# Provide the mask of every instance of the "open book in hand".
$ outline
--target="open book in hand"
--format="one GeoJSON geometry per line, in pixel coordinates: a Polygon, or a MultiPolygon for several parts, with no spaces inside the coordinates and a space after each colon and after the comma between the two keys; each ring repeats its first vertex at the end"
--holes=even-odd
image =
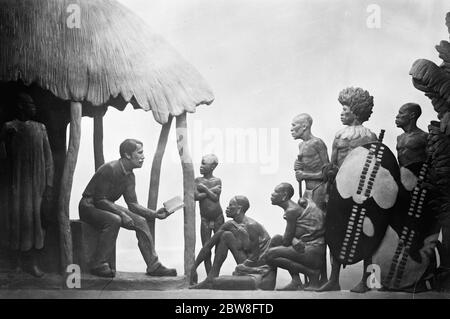
{"type": "Polygon", "coordinates": [[[184,207],[184,203],[181,197],[180,196],[176,196],[163,203],[164,208],[171,214],[180,209],[183,207],[184,207]]]}

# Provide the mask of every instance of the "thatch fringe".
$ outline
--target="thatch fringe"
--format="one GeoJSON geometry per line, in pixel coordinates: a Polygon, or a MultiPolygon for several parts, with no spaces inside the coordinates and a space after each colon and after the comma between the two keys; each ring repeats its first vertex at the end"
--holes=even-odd
{"type": "Polygon", "coordinates": [[[214,99],[212,91],[197,70],[183,59],[164,39],[152,32],[141,19],[115,0],[0,0],[0,81],[15,81],[20,79],[26,84],[36,83],[62,99],[91,103],[95,105],[102,105],[119,96],[128,102],[135,100],[143,110],[152,110],[155,119],[160,123],[166,123],[170,115],[177,116],[184,112],[195,112],[195,106],[202,104],[210,104],[214,99]],[[80,11],[80,28],[69,28],[66,21],[72,13],[66,11],[70,4],[78,4],[80,11]]]}

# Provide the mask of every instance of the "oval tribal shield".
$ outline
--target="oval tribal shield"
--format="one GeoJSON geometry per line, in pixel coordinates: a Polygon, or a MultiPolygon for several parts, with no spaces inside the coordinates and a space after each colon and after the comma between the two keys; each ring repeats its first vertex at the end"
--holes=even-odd
{"type": "Polygon", "coordinates": [[[435,212],[429,207],[428,203],[431,198],[426,188],[422,184],[427,175],[428,165],[424,163],[415,163],[400,169],[401,175],[401,181],[399,197],[394,214],[392,214],[388,230],[378,250],[373,257],[373,262],[381,266],[381,282],[384,287],[393,290],[404,290],[417,284],[430,266],[430,270],[436,267],[434,248],[439,235],[439,229],[436,225],[437,221],[435,212]]]}
{"type": "Polygon", "coordinates": [[[330,248],[332,256],[343,265],[356,263],[371,256],[376,251],[384,236],[389,222],[389,218],[396,204],[400,180],[400,173],[396,158],[387,146],[379,142],[373,142],[357,147],[349,153],[341,166],[336,176],[335,182],[330,192],[327,214],[326,227],[326,241],[330,248]]]}

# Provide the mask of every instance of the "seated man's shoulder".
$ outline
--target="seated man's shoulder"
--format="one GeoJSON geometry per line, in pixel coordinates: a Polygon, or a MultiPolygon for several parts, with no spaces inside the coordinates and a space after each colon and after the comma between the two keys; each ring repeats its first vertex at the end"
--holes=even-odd
{"type": "Polygon", "coordinates": [[[105,163],[98,168],[95,174],[98,175],[113,175],[115,171],[121,169],[120,164],[118,160],[114,160],[116,161],[113,161],[105,163]]]}
{"type": "Polygon", "coordinates": [[[236,225],[236,222],[233,220],[229,220],[227,221],[226,221],[221,225],[220,229],[225,230],[227,230],[232,226],[236,225]]]}
{"type": "Polygon", "coordinates": [[[119,167],[120,164],[118,160],[114,160],[116,161],[111,161],[103,164],[103,165],[100,166],[98,170],[111,170],[117,167],[119,167]]]}
{"type": "Polygon", "coordinates": [[[265,228],[264,227],[262,224],[255,220],[251,218],[247,217],[246,228],[254,230],[259,231],[265,228]]]}
{"type": "Polygon", "coordinates": [[[301,210],[299,205],[298,207],[294,207],[286,209],[285,214],[285,216],[284,214],[286,220],[297,219],[301,214],[301,210]]]}

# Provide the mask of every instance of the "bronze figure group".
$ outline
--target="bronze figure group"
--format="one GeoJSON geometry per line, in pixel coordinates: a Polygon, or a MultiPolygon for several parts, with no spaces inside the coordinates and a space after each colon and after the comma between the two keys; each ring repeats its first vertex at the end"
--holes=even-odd
{"type": "MultiPolygon", "coordinates": [[[[363,125],[369,118],[374,105],[372,96],[364,89],[351,87],[340,91],[338,100],[342,106],[341,121],[345,127],[336,133],[329,158],[326,144],[311,132],[313,118],[304,112],[293,118],[290,131],[293,138],[300,141],[298,155],[294,162],[295,177],[298,183],[298,200],[294,201],[295,189],[290,183],[279,183],[271,194],[271,204],[283,208],[286,225],[284,234],[271,237],[262,225],[246,214],[251,205],[247,197],[239,195],[232,197],[225,211],[229,220],[225,222],[220,201],[223,181],[212,174],[220,161],[215,154],[204,155],[199,169],[202,176],[195,178],[194,198],[199,204],[201,221],[200,228],[202,247],[191,270],[190,283],[192,289],[219,289],[225,284],[237,285],[244,276],[260,278],[259,289],[275,289],[277,268],[288,270],[292,282],[279,290],[340,291],[339,279],[341,266],[364,261],[361,281],[350,291],[362,293],[369,290],[368,281],[373,263],[380,265],[383,290],[407,290],[422,284],[436,273],[436,248],[440,247],[438,237],[440,231],[433,202],[433,189],[429,187],[430,150],[434,141],[428,134],[416,126],[421,113],[420,105],[408,103],[400,107],[395,124],[404,131],[397,139],[397,159],[382,141],[384,131],[378,136],[363,125]],[[237,265],[232,277],[220,279],[220,271],[230,251],[237,265]],[[198,284],[197,268],[203,262],[208,276],[198,284]],[[331,276],[327,276],[327,246],[330,252],[331,276]],[[211,263],[212,248],[215,247],[214,257],[211,263]]],[[[5,123],[1,131],[1,156],[9,168],[2,173],[9,172],[2,181],[2,205],[8,205],[7,214],[2,215],[2,243],[17,255],[16,266],[38,277],[43,276],[36,253],[43,248],[45,233],[45,212],[41,208],[52,195],[53,162],[45,126],[33,120],[37,110],[30,96],[21,92],[17,97],[17,119],[5,123]]],[[[80,219],[98,231],[98,244],[90,265],[90,273],[102,277],[115,277],[115,265],[109,264],[120,227],[135,231],[141,253],[147,265],[146,273],[150,276],[177,276],[176,270],[162,266],[154,247],[154,239],[147,221],[167,218],[170,214],[164,207],[155,211],[139,205],[136,197],[134,169],[142,167],[144,159],[143,143],[134,139],[127,139],[120,144],[120,158],[99,167],[86,187],[79,205],[80,219]],[[115,203],[122,195],[128,207],[121,207],[115,203]]]]}
{"type": "MultiPolygon", "coordinates": [[[[331,161],[329,159],[326,144],[312,134],[311,128],[313,121],[310,115],[303,113],[293,118],[291,125],[291,136],[300,141],[299,152],[294,164],[295,177],[299,184],[299,202],[292,201],[295,191],[290,183],[280,183],[271,194],[271,203],[283,208],[286,227],[284,234],[270,238],[262,225],[243,215],[250,205],[244,196],[237,196],[231,200],[227,210],[227,216],[234,219],[222,225],[212,239],[205,241],[202,232],[203,247],[196,260],[192,273],[192,289],[220,289],[223,282],[233,283],[233,278],[224,277],[222,281],[217,281],[220,268],[224,261],[228,250],[232,252],[237,264],[234,276],[259,275],[266,280],[265,290],[275,287],[277,268],[285,269],[291,274],[291,282],[279,290],[292,290],[325,291],[340,290],[339,278],[341,266],[364,261],[361,281],[350,291],[362,293],[374,288],[369,281],[375,263],[381,267],[381,289],[409,291],[425,289],[425,280],[435,273],[438,226],[428,202],[432,194],[426,195],[426,171],[428,134],[418,128],[416,123],[421,113],[420,105],[413,103],[408,103],[400,107],[395,124],[405,131],[397,139],[397,159],[383,142],[384,130],[378,136],[363,125],[369,118],[374,105],[372,96],[367,91],[360,88],[349,87],[340,92],[338,100],[342,106],[341,121],[345,127],[336,133],[332,146],[331,161]],[[196,269],[204,261],[208,277],[198,285],[196,269]],[[330,248],[331,274],[327,279],[326,258],[326,246],[330,248]],[[208,271],[207,263],[216,244],[216,253],[212,270],[208,271]]],[[[204,178],[213,178],[204,167],[210,157],[215,159],[209,162],[217,163],[217,157],[209,155],[203,158],[201,172],[205,177],[195,179],[197,184],[204,178]]],[[[205,209],[201,202],[208,196],[199,197],[196,192],[196,197],[199,201],[203,228],[205,209]]],[[[218,190],[208,198],[212,201],[217,201],[221,189],[212,184],[218,190]]],[[[198,192],[208,188],[196,186],[198,192]]],[[[236,276],[236,286],[240,282],[236,276]]]]}

